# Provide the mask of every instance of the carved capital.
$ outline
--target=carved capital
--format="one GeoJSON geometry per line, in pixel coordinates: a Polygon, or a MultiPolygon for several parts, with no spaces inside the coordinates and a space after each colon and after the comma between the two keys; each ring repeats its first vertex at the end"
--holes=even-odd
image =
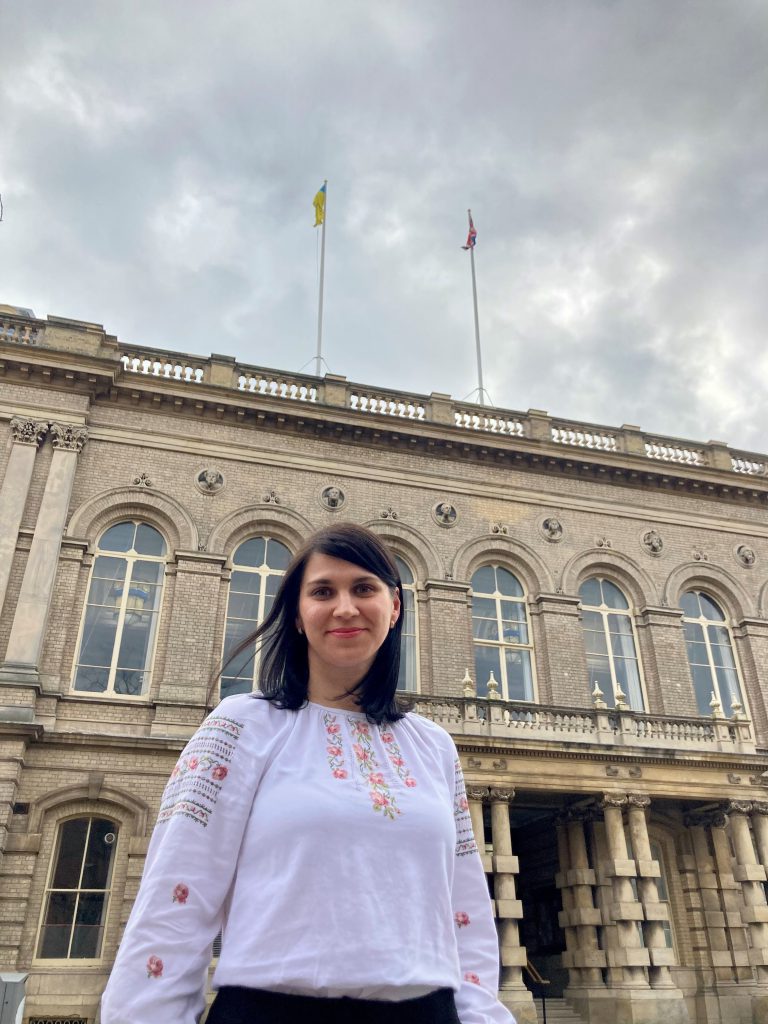
{"type": "Polygon", "coordinates": [[[466,785],[466,795],[469,800],[473,800],[482,801],[488,798],[489,794],[489,788],[482,786],[466,785]]]}
{"type": "Polygon", "coordinates": [[[515,798],[515,790],[510,787],[500,787],[492,786],[489,791],[491,802],[509,802],[515,798]]]}
{"type": "Polygon", "coordinates": [[[627,802],[630,807],[638,807],[644,809],[650,807],[651,800],[649,796],[645,794],[631,793],[627,797],[627,802]]]}
{"type": "Polygon", "coordinates": [[[88,431],[86,427],[78,425],[64,424],[54,421],[50,426],[53,448],[70,451],[78,453],[82,451],[88,437],[88,431]]]}
{"type": "Polygon", "coordinates": [[[22,417],[13,417],[10,422],[10,426],[14,443],[20,444],[31,445],[37,448],[47,432],[49,425],[46,421],[38,421],[22,417]]]}
{"type": "Polygon", "coordinates": [[[716,811],[690,812],[684,816],[684,824],[688,827],[694,827],[725,828],[728,823],[727,815],[721,810],[716,811]]]}
{"type": "Polygon", "coordinates": [[[768,803],[756,801],[752,803],[752,809],[753,813],[761,815],[768,815],[768,803]]]}
{"type": "Polygon", "coordinates": [[[605,793],[599,805],[604,810],[611,807],[622,808],[628,804],[628,798],[626,794],[614,793],[605,793]]]}
{"type": "Polygon", "coordinates": [[[749,801],[743,801],[733,800],[727,802],[722,809],[727,815],[736,814],[750,814],[753,809],[753,804],[749,801]]]}

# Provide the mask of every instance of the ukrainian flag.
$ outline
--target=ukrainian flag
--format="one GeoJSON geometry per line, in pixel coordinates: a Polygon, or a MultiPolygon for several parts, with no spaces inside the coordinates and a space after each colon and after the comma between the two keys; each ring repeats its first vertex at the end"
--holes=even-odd
{"type": "Polygon", "coordinates": [[[315,214],[315,227],[322,225],[325,219],[326,187],[325,182],[318,191],[314,198],[313,203],[315,214]]]}

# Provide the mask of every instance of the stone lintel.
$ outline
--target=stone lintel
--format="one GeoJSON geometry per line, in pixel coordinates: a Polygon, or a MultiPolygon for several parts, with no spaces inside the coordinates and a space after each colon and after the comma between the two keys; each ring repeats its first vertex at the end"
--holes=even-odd
{"type": "Polygon", "coordinates": [[[647,921],[665,921],[669,920],[669,909],[665,903],[655,902],[648,902],[643,904],[644,916],[647,921]]]}
{"type": "Polygon", "coordinates": [[[661,870],[658,861],[654,860],[636,860],[638,876],[645,878],[661,878],[661,870]]]}
{"type": "Polygon", "coordinates": [[[665,966],[676,966],[677,960],[673,949],[665,947],[649,949],[651,964],[656,967],[665,966]]]}
{"type": "Polygon", "coordinates": [[[637,876],[637,870],[635,860],[610,859],[603,862],[601,868],[603,875],[607,877],[620,877],[633,878],[637,876]]]}

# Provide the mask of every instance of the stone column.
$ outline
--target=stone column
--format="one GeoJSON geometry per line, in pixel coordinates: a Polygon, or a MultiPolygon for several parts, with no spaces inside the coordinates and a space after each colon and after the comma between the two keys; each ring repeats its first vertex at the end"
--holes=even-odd
{"type": "Polygon", "coordinates": [[[555,878],[556,887],[560,890],[563,909],[558,916],[560,926],[564,933],[566,949],[561,958],[563,967],[569,971],[569,986],[581,987],[581,968],[576,962],[576,955],[578,951],[578,944],[575,924],[571,923],[574,906],[573,894],[569,876],[571,863],[567,829],[568,812],[563,812],[556,820],[556,829],[559,871],[555,878]]]}
{"type": "Polygon", "coordinates": [[[651,799],[645,794],[628,794],[628,820],[631,839],[638,875],[637,885],[639,899],[643,907],[645,921],[643,925],[644,943],[650,954],[651,964],[649,971],[650,984],[654,988],[674,988],[668,967],[676,963],[674,951],[667,947],[662,922],[668,919],[668,908],[659,902],[657,879],[661,873],[661,866],[652,857],[646,815],[651,799]]]}
{"type": "Polygon", "coordinates": [[[39,684],[39,666],[63,532],[69,505],[78,455],[87,440],[87,430],[84,426],[52,423],[50,428],[54,450],[19,596],[4,664],[0,673],[0,681],[16,685],[27,683],[39,684]]]}
{"type": "Polygon", "coordinates": [[[758,802],[752,802],[752,826],[760,864],[768,871],[768,803],[758,802]]]}
{"type": "Polygon", "coordinates": [[[602,923],[602,914],[594,904],[593,888],[596,884],[595,872],[589,865],[584,826],[585,821],[592,816],[593,809],[578,815],[572,814],[567,826],[570,863],[568,878],[572,894],[571,922],[575,926],[577,945],[575,963],[581,970],[581,985],[590,988],[603,988],[602,970],[606,965],[605,952],[600,949],[597,929],[602,923]]]}
{"type": "Polygon", "coordinates": [[[726,807],[737,864],[734,870],[734,879],[741,884],[745,907],[741,911],[742,919],[749,929],[751,944],[749,955],[750,964],[754,968],[758,982],[764,985],[768,983],[768,908],[765,891],[766,869],[758,861],[751,833],[749,816],[754,809],[751,802],[730,801],[726,807]]]}
{"type": "Polygon", "coordinates": [[[731,953],[732,962],[736,981],[742,983],[749,982],[753,979],[746,933],[741,913],[744,906],[741,886],[734,876],[731,851],[727,834],[728,818],[724,812],[710,816],[710,834],[714,856],[714,861],[721,895],[727,940],[731,953]]]}
{"type": "Polygon", "coordinates": [[[0,493],[0,614],[3,608],[20,526],[28,494],[37,449],[48,428],[48,423],[14,416],[10,423],[13,442],[0,493]]]}
{"type": "Polygon", "coordinates": [[[476,844],[485,868],[488,873],[493,869],[490,860],[485,851],[485,832],[483,808],[483,802],[490,796],[488,787],[469,785],[465,786],[469,805],[469,810],[476,844]]]}
{"type": "Polygon", "coordinates": [[[518,921],[522,918],[522,906],[516,895],[515,875],[519,872],[518,860],[512,852],[509,810],[509,801],[514,798],[514,790],[500,787],[490,787],[493,854],[492,863],[494,875],[494,888],[499,926],[499,935],[501,951],[501,989],[524,989],[522,978],[522,969],[527,960],[525,949],[520,946],[518,921]]]}
{"type": "Polygon", "coordinates": [[[643,947],[637,923],[643,920],[643,909],[635,895],[631,881],[636,875],[635,863],[629,859],[623,820],[623,809],[627,804],[627,795],[611,793],[605,794],[601,804],[604,814],[606,839],[609,856],[604,872],[612,878],[612,893],[613,901],[609,909],[616,930],[607,930],[607,939],[610,944],[606,952],[609,986],[613,988],[645,988],[648,984],[644,970],[650,963],[649,952],[643,947]]]}
{"type": "Polygon", "coordinates": [[[702,972],[712,970],[712,985],[732,983],[735,979],[733,959],[727,937],[725,910],[714,861],[709,849],[706,830],[710,823],[708,816],[694,813],[686,816],[684,823],[688,828],[693,854],[690,867],[696,878],[688,894],[688,909],[692,919],[692,936],[694,940],[694,952],[697,956],[702,972]]]}

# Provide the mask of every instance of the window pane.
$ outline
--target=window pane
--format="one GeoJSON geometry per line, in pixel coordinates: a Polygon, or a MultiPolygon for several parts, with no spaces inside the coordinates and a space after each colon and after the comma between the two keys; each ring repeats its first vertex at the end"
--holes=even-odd
{"type": "Polygon", "coordinates": [[[267,542],[266,564],[272,569],[277,570],[283,570],[287,568],[292,558],[292,554],[288,548],[277,540],[269,539],[267,542]]]}
{"type": "Polygon", "coordinates": [[[156,619],[156,615],[147,613],[135,614],[127,613],[125,618],[122,636],[117,662],[118,669],[134,669],[145,670],[148,666],[150,646],[156,619]]]}
{"type": "Polygon", "coordinates": [[[86,613],[78,661],[82,665],[107,667],[111,664],[117,628],[117,617],[114,611],[100,606],[88,606],[86,613]]]}
{"type": "MultiPolygon", "coordinates": [[[[711,695],[714,687],[714,682],[712,675],[708,666],[691,665],[692,676],[698,709],[701,715],[710,715],[712,710],[710,706],[711,695]]],[[[728,711],[724,707],[723,711],[728,711]]]]}
{"type": "Polygon", "coordinates": [[[709,620],[718,621],[724,621],[724,615],[717,603],[706,594],[699,594],[703,616],[709,620]]]}
{"type": "Polygon", "coordinates": [[[103,926],[104,912],[106,908],[106,897],[104,893],[81,893],[78,904],[70,954],[70,958],[97,958],[100,951],[103,926]]]}
{"type": "Polygon", "coordinates": [[[143,693],[145,672],[126,669],[117,669],[114,682],[114,692],[118,694],[133,696],[139,696],[143,693]]]}
{"type": "Polygon", "coordinates": [[[632,636],[632,631],[631,616],[622,614],[608,614],[607,617],[609,630],[611,633],[622,634],[632,636]]]}
{"type": "Polygon", "coordinates": [[[135,532],[135,524],[131,522],[125,522],[116,525],[107,530],[99,542],[98,546],[100,550],[119,551],[129,551],[133,546],[133,540],[135,532]]]}
{"type": "Polygon", "coordinates": [[[81,818],[67,821],[62,824],[60,830],[56,866],[51,888],[66,889],[73,889],[78,888],[88,825],[88,819],[81,818]]]}
{"type": "Polygon", "coordinates": [[[602,614],[599,612],[584,610],[582,612],[582,623],[585,630],[593,630],[601,633],[604,632],[604,622],[602,614]]]}
{"type": "Polygon", "coordinates": [[[54,892],[49,894],[48,903],[40,944],[39,954],[40,958],[67,958],[69,942],[77,897],[77,893],[68,893],[54,892]]]}
{"type": "Polygon", "coordinates": [[[407,636],[403,634],[401,637],[401,656],[398,680],[398,689],[409,691],[416,691],[416,656],[415,637],[411,636],[407,636]]]}
{"type": "Polygon", "coordinates": [[[683,594],[680,600],[681,607],[685,616],[692,618],[699,618],[701,614],[698,595],[694,592],[688,592],[683,594]]]}
{"type": "Polygon", "coordinates": [[[514,575],[504,568],[496,567],[496,574],[498,592],[506,596],[524,597],[524,592],[522,586],[514,575]]]}
{"type": "Polygon", "coordinates": [[[264,537],[257,537],[249,540],[240,545],[236,551],[233,560],[233,564],[254,567],[258,567],[264,564],[266,541],[264,537]]]}
{"type": "Polygon", "coordinates": [[[151,584],[161,584],[165,567],[164,562],[136,561],[133,565],[131,578],[134,583],[139,582],[143,582],[151,584]]]}
{"type": "Polygon", "coordinates": [[[599,581],[596,579],[589,579],[582,584],[579,590],[579,596],[582,604],[595,607],[601,606],[602,598],[599,581]]]}
{"type": "Polygon", "coordinates": [[[511,700],[531,700],[533,693],[529,651],[517,651],[506,649],[505,654],[508,696],[511,700]]]}
{"type": "Polygon", "coordinates": [[[683,624],[685,640],[704,643],[704,632],[702,627],[699,623],[685,622],[683,624]]]}
{"type": "Polygon", "coordinates": [[[585,646],[587,655],[595,655],[606,656],[608,652],[605,634],[602,630],[600,632],[589,630],[584,630],[584,636],[585,646]]]}
{"type": "Polygon", "coordinates": [[[409,566],[400,558],[396,556],[395,561],[399,572],[402,584],[413,584],[414,578],[409,566]]]}
{"type": "Polygon", "coordinates": [[[78,667],[75,678],[74,689],[78,691],[95,692],[102,692],[106,691],[108,684],[109,672],[109,668],[90,667],[82,665],[78,667]]]}
{"type": "Polygon", "coordinates": [[[126,559],[107,556],[97,556],[94,561],[93,578],[113,580],[120,580],[124,579],[127,565],[126,559]]]}
{"type": "Polygon", "coordinates": [[[606,580],[602,580],[602,590],[604,602],[609,608],[618,609],[628,609],[629,607],[627,600],[619,588],[614,584],[606,580]]]}
{"type": "Polygon", "coordinates": [[[617,683],[626,696],[627,702],[634,711],[643,711],[643,700],[637,661],[621,658],[614,658],[614,667],[617,683]]]}
{"type": "Polygon", "coordinates": [[[500,684],[501,678],[499,648],[480,645],[475,645],[475,652],[476,687],[478,696],[487,696],[487,683],[492,670],[496,679],[500,684]]]}
{"type": "Polygon", "coordinates": [[[248,693],[253,690],[253,682],[251,678],[233,678],[226,676],[221,676],[220,697],[222,700],[226,697],[237,694],[248,693]]]}
{"type": "Polygon", "coordinates": [[[600,657],[593,655],[587,655],[590,691],[597,682],[609,704],[613,702],[614,689],[607,657],[600,657]]]}
{"type": "Polygon", "coordinates": [[[631,634],[627,635],[623,634],[611,633],[611,645],[612,651],[615,657],[636,659],[636,651],[634,642],[634,638],[631,634]]]}
{"type": "Polygon", "coordinates": [[[719,685],[720,697],[723,704],[723,709],[729,718],[732,713],[731,705],[735,702],[742,703],[737,674],[733,669],[718,668],[716,672],[719,685]]]}
{"type": "Polygon", "coordinates": [[[722,626],[707,626],[707,632],[712,645],[720,645],[722,650],[727,651],[729,657],[731,649],[730,635],[728,629],[722,626]]]}
{"type": "Polygon", "coordinates": [[[473,618],[473,635],[475,639],[491,641],[499,641],[499,636],[498,625],[495,619],[494,620],[479,618],[473,618]]]}
{"type": "Polygon", "coordinates": [[[495,592],[496,588],[495,572],[492,566],[484,566],[476,571],[472,578],[472,588],[475,593],[491,594],[495,592]]]}
{"type": "Polygon", "coordinates": [[[108,836],[111,840],[117,834],[117,825],[109,820],[97,818],[92,820],[82,877],[82,889],[104,889],[108,887],[110,875],[110,869],[114,844],[106,841],[108,836]]]}
{"type": "Polygon", "coordinates": [[[500,603],[501,615],[503,620],[526,622],[526,616],[525,603],[521,601],[506,601],[502,600],[500,603]]]}
{"type": "Polygon", "coordinates": [[[165,555],[166,547],[163,537],[155,528],[145,524],[139,525],[136,534],[135,549],[138,554],[160,556],[165,555]]]}
{"type": "Polygon", "coordinates": [[[699,665],[706,666],[709,670],[709,665],[706,646],[705,642],[697,643],[688,642],[686,645],[690,665],[699,665]]]}
{"type": "Polygon", "coordinates": [[[508,644],[528,644],[528,635],[527,626],[524,622],[512,621],[502,621],[502,633],[504,642],[508,644]]]}
{"type": "Polygon", "coordinates": [[[253,623],[257,620],[259,602],[259,598],[258,594],[240,594],[232,592],[229,599],[228,615],[233,618],[242,619],[247,619],[253,623]]]}
{"type": "Polygon", "coordinates": [[[473,597],[472,602],[472,611],[474,616],[484,618],[496,619],[497,615],[497,603],[495,599],[482,597],[473,597]]]}

